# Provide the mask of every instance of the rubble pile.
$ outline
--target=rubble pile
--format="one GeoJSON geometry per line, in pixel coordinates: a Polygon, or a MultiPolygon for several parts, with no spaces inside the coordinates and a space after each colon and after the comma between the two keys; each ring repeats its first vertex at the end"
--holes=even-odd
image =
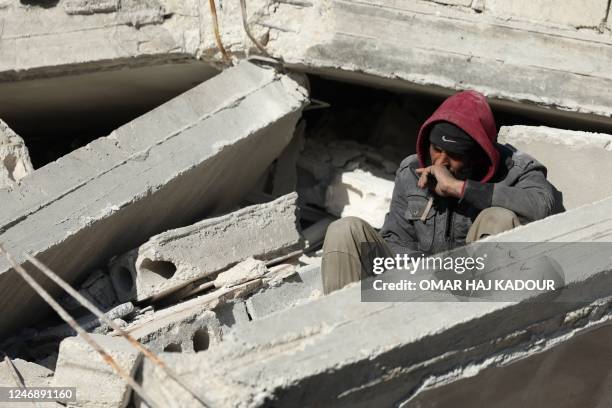
{"type": "MultiPolygon", "coordinates": [[[[610,1],[588,0],[584,13],[565,13],[567,0],[553,11],[519,0],[377,1],[373,2],[280,0],[218,3],[180,0],[0,0],[0,243],[16,262],[0,256],[0,387],[77,387],[75,407],[299,406],[457,406],[445,392],[471,407],[488,383],[507,389],[508,406],[521,405],[517,385],[544,360],[549,381],[534,382],[552,394],[567,383],[564,353],[584,353],[583,375],[610,378],[606,368],[584,350],[603,346],[597,337],[612,320],[609,253],[585,250],[583,256],[565,265],[569,295],[589,293],[588,302],[560,302],[545,309],[526,301],[487,303],[362,302],[359,284],[322,297],[321,250],[328,225],[340,217],[356,216],[381,229],[390,204],[396,173],[405,157],[414,153],[417,131],[441,98],[461,89],[475,89],[489,96],[493,108],[530,117],[533,123],[569,123],[568,128],[611,129],[610,75],[610,1]],[[29,255],[43,262],[97,309],[101,315],[45,278],[29,255]],[[377,99],[314,89],[327,81],[366,85],[377,99]],[[75,321],[59,318],[40,293],[46,290],[75,321]],[[42,286],[36,290],[19,275],[20,265],[42,286]]],[[[549,169],[549,177],[562,191],[568,212],[515,229],[504,237],[515,242],[607,242],[612,240],[612,188],[600,179],[611,171],[612,135],[530,126],[503,126],[498,139],[537,157],[549,169]]],[[[583,393],[547,406],[588,406],[583,393]]],[[[495,398],[486,393],[481,406],[494,406],[495,398]]],[[[610,386],[594,391],[611,400],[610,386]]],[[[58,407],[66,404],[46,401],[42,406],[58,407]]]]}

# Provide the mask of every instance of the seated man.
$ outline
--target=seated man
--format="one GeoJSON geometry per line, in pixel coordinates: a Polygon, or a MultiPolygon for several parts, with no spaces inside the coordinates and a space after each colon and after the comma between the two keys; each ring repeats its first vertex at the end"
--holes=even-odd
{"type": "Polygon", "coordinates": [[[335,221],[328,228],[323,247],[322,274],[324,290],[326,294],[360,279],[361,267],[370,261],[362,251],[361,243],[367,242],[375,245],[379,256],[433,254],[460,246],[513,228],[518,225],[547,217],[563,205],[557,201],[555,188],[546,180],[546,168],[534,159],[526,154],[498,144],[496,126],[490,107],[482,94],[472,91],[465,91],[448,98],[424,124],[418,133],[416,153],[404,159],[397,171],[391,205],[380,234],[364,221],[355,217],[348,217],[335,221]]]}

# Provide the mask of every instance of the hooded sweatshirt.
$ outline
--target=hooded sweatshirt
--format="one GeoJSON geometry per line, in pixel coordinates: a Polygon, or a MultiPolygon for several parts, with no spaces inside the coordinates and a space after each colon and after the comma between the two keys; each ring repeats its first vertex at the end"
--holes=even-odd
{"type": "Polygon", "coordinates": [[[397,172],[391,205],[380,233],[395,253],[420,253],[431,254],[464,245],[468,230],[481,210],[491,207],[501,207],[515,212],[522,224],[543,218],[562,208],[558,192],[546,179],[546,168],[530,156],[517,150],[511,146],[498,144],[495,120],[485,96],[475,91],[464,91],[448,98],[421,127],[417,139],[416,154],[405,158],[397,172]],[[429,165],[429,133],[433,125],[442,121],[449,122],[462,129],[476,141],[487,159],[478,173],[479,180],[468,179],[465,183],[462,195],[459,199],[438,196],[426,189],[418,188],[417,183],[419,178],[415,170],[429,165]],[[423,216],[431,196],[435,199],[433,207],[423,216]]]}

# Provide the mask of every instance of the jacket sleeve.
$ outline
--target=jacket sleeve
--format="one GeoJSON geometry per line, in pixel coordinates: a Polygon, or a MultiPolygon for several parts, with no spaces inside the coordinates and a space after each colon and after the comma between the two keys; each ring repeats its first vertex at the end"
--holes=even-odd
{"type": "Polygon", "coordinates": [[[407,205],[406,183],[411,182],[410,178],[411,176],[409,168],[404,168],[400,167],[397,172],[389,211],[386,215],[384,223],[380,233],[395,254],[411,254],[418,251],[418,247],[415,230],[413,224],[405,216],[407,205]]]}
{"type": "Polygon", "coordinates": [[[513,211],[520,217],[529,222],[544,218],[552,214],[555,204],[554,188],[546,179],[546,168],[533,159],[523,168],[516,166],[519,174],[511,184],[501,183],[484,183],[468,180],[461,200],[467,202],[480,210],[491,207],[501,207],[513,211]]]}

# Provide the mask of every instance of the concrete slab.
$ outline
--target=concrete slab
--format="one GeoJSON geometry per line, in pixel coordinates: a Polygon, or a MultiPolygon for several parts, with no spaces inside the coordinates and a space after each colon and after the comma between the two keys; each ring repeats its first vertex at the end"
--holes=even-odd
{"type": "MultiPolygon", "coordinates": [[[[51,383],[52,387],[77,387],[77,400],[74,404],[79,407],[114,408],[125,408],[130,401],[131,388],[102,358],[98,353],[94,350],[79,336],[65,339],[61,344],[55,374],[51,383]]],[[[94,340],[128,373],[133,376],[142,360],[142,356],[126,339],[100,335],[91,335],[94,340]]]]}
{"type": "Polygon", "coordinates": [[[612,174],[612,135],[573,131],[543,127],[513,126],[500,128],[498,143],[507,143],[535,158],[548,168],[548,179],[562,192],[565,209],[571,209],[612,196],[612,184],[604,181],[608,174],[612,174]]]}
{"type": "Polygon", "coordinates": [[[404,90],[413,90],[445,95],[458,90],[473,89],[483,92],[498,106],[520,107],[524,110],[537,107],[547,107],[564,112],[595,113],[599,120],[609,125],[611,96],[599,90],[611,88],[612,76],[607,68],[610,64],[612,38],[606,33],[601,35],[599,26],[606,13],[606,0],[556,2],[551,0],[534,2],[518,0],[501,0],[494,3],[511,9],[497,11],[487,9],[492,1],[487,1],[483,12],[477,13],[468,8],[449,6],[418,0],[379,0],[367,2],[334,0],[304,5],[282,4],[268,15],[264,14],[254,23],[270,29],[267,51],[284,61],[287,66],[340,80],[404,90]],[[529,21],[509,21],[509,12],[525,15],[529,21]],[[560,28],[551,27],[550,21],[562,24],[560,28]]]}
{"type": "Polygon", "coordinates": [[[250,257],[260,260],[270,260],[290,253],[302,248],[303,244],[299,230],[297,200],[297,193],[292,193],[268,203],[250,206],[219,217],[206,219],[190,226],[164,232],[151,238],[139,248],[136,264],[135,289],[137,300],[159,297],[182,287],[195,280],[203,278],[228,268],[250,257]]]}
{"type": "MultiPolygon", "coordinates": [[[[217,406],[235,406],[237,401],[244,406],[291,405],[298,401],[300,405],[367,406],[401,405],[409,400],[429,377],[449,377],[458,372],[463,378],[471,376],[491,362],[499,361],[519,350],[524,358],[538,353],[546,346],[559,344],[579,333],[607,325],[612,317],[609,306],[612,265],[608,246],[585,245],[583,252],[563,265],[566,284],[563,294],[580,294],[581,302],[539,302],[527,299],[520,302],[361,302],[361,286],[356,284],[314,301],[236,328],[213,353],[187,358],[167,355],[166,362],[217,406]],[[198,373],[206,373],[206,382],[198,373]]],[[[486,240],[490,242],[607,242],[612,242],[612,198],[527,225],[486,240]]],[[[167,407],[190,405],[188,400],[177,401],[178,392],[157,386],[166,382],[163,373],[146,363],[142,374],[145,386],[155,390],[155,398],[167,407]]],[[[531,254],[542,251],[542,245],[525,244],[531,254]]],[[[591,395],[582,394],[587,402],[591,395]]]]}
{"type": "MultiPolygon", "coordinates": [[[[113,132],[32,173],[12,192],[0,190],[0,200],[4,203],[0,212],[0,240],[22,263],[24,251],[31,252],[70,282],[117,254],[139,245],[152,235],[227,210],[247,194],[262,172],[282,151],[292,137],[295,124],[306,101],[305,90],[287,76],[245,62],[182,95],[113,132]]],[[[0,327],[0,336],[43,316],[43,304],[2,259],[0,263],[0,306],[4,314],[0,327]]]]}

